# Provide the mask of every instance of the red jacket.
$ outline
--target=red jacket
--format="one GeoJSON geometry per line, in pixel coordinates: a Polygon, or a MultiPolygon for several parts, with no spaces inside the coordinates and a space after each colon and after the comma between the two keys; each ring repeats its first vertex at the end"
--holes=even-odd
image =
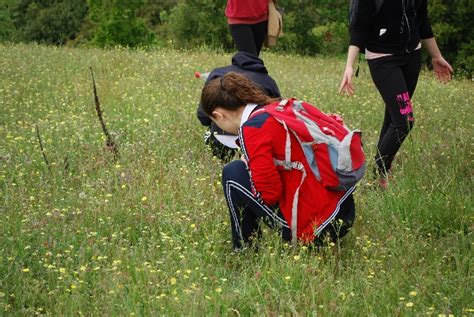
{"type": "Polygon", "coordinates": [[[268,19],[268,6],[269,0],[228,0],[226,5],[225,14],[228,19],[229,24],[252,24],[262,22],[268,19]]]}
{"type": "MultiPolygon", "coordinates": [[[[295,192],[301,182],[302,172],[298,170],[285,171],[283,167],[274,165],[274,159],[285,160],[285,149],[286,133],[284,127],[262,109],[254,112],[242,126],[240,132],[240,143],[248,164],[254,195],[262,200],[265,204],[270,206],[278,204],[287,223],[291,227],[292,206],[295,192]]],[[[297,233],[298,238],[308,242],[313,240],[317,229],[321,230],[337,213],[340,205],[348,193],[331,191],[322,186],[315,178],[306,160],[303,152],[295,137],[291,134],[291,161],[301,161],[308,173],[300,189],[298,204],[297,233]]]]}

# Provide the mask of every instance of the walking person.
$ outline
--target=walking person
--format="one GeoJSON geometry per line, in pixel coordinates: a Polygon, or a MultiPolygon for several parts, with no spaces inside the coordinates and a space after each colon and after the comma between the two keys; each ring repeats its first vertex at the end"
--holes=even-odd
{"type": "MultiPolygon", "coordinates": [[[[327,239],[334,241],[344,236],[352,225],[355,218],[355,207],[352,195],[353,187],[339,191],[330,190],[321,183],[311,171],[319,168],[318,174],[323,175],[325,165],[317,164],[315,160],[310,165],[296,133],[289,133],[287,127],[270,114],[272,109],[283,104],[279,99],[268,97],[251,81],[240,74],[232,72],[211,81],[202,89],[201,104],[203,110],[215,124],[225,131],[239,136],[240,146],[244,154],[242,160],[232,161],[224,167],[222,175],[224,192],[229,210],[231,223],[233,247],[238,250],[251,244],[254,238],[258,237],[260,231],[259,224],[261,220],[274,229],[279,231],[283,240],[287,241],[299,239],[305,242],[320,245],[327,239]]],[[[299,107],[311,105],[291,99],[291,105],[297,103],[299,107]]],[[[335,130],[324,128],[322,130],[332,135],[335,130]]],[[[325,144],[317,144],[321,154],[325,144]]]]}
{"type": "Polygon", "coordinates": [[[412,99],[417,83],[421,67],[421,46],[425,47],[430,55],[435,75],[440,81],[445,82],[450,81],[453,70],[450,64],[443,58],[433,34],[428,15],[427,0],[352,0],[350,16],[350,44],[345,69],[339,89],[339,93],[345,92],[350,95],[354,94],[355,89],[352,82],[354,63],[359,53],[363,52],[367,60],[372,78],[385,104],[385,113],[375,156],[376,170],[382,187],[387,187],[387,175],[391,170],[393,160],[414,123],[412,99]]]}
{"type": "Polygon", "coordinates": [[[226,5],[225,14],[227,18],[230,32],[233,38],[238,50],[250,53],[258,57],[267,34],[268,24],[268,5],[270,0],[228,0],[226,5]]]}

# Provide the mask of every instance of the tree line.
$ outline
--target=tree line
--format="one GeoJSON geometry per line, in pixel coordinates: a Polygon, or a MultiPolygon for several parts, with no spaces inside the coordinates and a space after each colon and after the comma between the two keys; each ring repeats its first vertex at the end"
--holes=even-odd
{"type": "MultiPolygon", "coordinates": [[[[143,47],[161,47],[188,48],[205,47],[230,51],[234,49],[233,42],[228,30],[224,11],[227,0],[21,0],[2,0],[0,4],[0,42],[34,42],[52,45],[87,46],[108,47],[122,46],[134,48],[143,47]]],[[[308,55],[322,54],[329,55],[346,54],[348,42],[348,14],[349,0],[278,0],[279,4],[284,11],[284,35],[273,50],[308,55]]],[[[474,67],[474,0],[429,0],[429,9],[432,25],[443,54],[455,67],[457,71],[472,78],[474,67]]]]}

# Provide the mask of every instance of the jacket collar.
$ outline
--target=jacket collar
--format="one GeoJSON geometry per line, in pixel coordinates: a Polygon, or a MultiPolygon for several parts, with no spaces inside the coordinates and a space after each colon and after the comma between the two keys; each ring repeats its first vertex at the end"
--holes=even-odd
{"type": "Polygon", "coordinates": [[[252,113],[258,105],[256,104],[247,104],[245,107],[241,117],[240,128],[246,122],[252,113]]]}

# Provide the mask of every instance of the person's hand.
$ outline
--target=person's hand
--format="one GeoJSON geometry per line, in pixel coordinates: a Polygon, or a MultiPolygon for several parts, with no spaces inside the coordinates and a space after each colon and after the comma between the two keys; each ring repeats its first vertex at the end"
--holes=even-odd
{"type": "Polygon", "coordinates": [[[435,76],[440,82],[445,83],[446,83],[451,80],[452,76],[453,70],[452,66],[441,56],[433,58],[432,59],[433,70],[435,75],[435,76]]]}
{"type": "Polygon", "coordinates": [[[351,66],[347,66],[345,69],[341,83],[339,89],[339,94],[341,94],[344,92],[352,96],[354,93],[354,87],[352,83],[353,69],[351,66]]]}

